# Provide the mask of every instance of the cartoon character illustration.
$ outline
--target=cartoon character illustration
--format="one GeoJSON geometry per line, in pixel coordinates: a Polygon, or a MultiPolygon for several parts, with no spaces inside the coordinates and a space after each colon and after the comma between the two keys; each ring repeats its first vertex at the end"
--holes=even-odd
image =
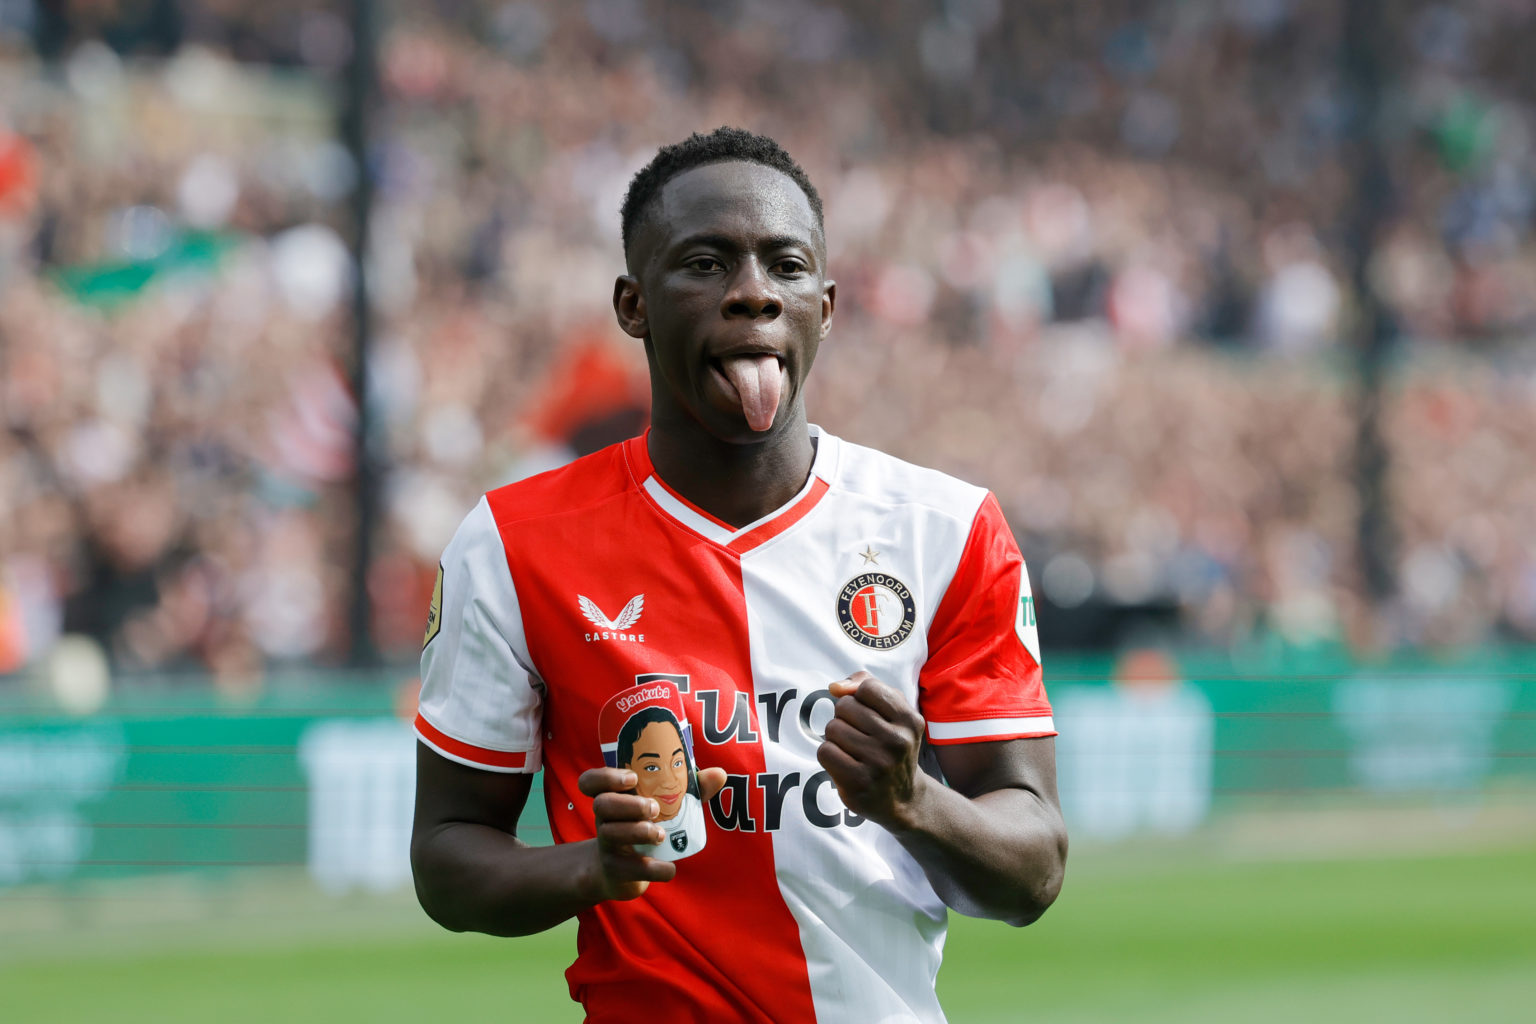
{"type": "Polygon", "coordinates": [[[661,808],[660,820],[672,820],[683,807],[682,799],[689,795],[698,796],[696,783],[690,786],[693,767],[675,716],[662,707],[649,707],[632,716],[621,730],[616,754],[619,766],[634,771],[639,779],[636,789],[637,794],[657,800],[661,808]]]}
{"type": "Polygon", "coordinates": [[[604,711],[604,739],[613,734],[610,730],[616,715],[628,712],[611,743],[603,743],[606,763],[631,770],[637,776],[636,794],[654,799],[660,808],[657,820],[667,832],[663,843],[636,847],[636,852],[664,860],[678,860],[698,852],[705,844],[704,814],[692,751],[691,728],[678,713],[682,708],[679,694],[669,683],[652,684],[643,700],[636,687],[617,696],[604,711]]]}

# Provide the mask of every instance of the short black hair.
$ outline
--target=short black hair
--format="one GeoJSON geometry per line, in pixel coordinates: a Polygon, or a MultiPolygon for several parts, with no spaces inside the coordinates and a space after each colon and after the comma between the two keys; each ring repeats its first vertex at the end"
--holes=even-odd
{"type": "Polygon", "coordinates": [[[631,179],[621,210],[623,248],[627,258],[642,215],[668,182],[684,172],[709,164],[731,161],[742,161],[760,164],[781,172],[793,180],[804,193],[814,213],[818,229],[824,229],[822,202],[820,196],[804,170],[774,139],[739,128],[722,126],[707,134],[694,133],[681,142],[661,147],[653,159],[631,179]]]}
{"type": "Polygon", "coordinates": [[[618,767],[624,767],[632,761],[634,745],[643,729],[650,724],[663,723],[671,725],[678,733],[681,740],[681,730],[677,717],[667,709],[659,706],[652,706],[643,709],[626,720],[620,731],[617,742],[616,763],[618,767]]]}

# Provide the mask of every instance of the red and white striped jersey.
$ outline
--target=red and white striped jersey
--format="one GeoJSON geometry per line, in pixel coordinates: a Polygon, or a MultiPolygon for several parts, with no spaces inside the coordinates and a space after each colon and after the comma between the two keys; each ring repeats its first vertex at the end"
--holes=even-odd
{"type": "Polygon", "coordinates": [[[444,757],[495,772],[546,772],[544,790],[553,836],[563,843],[595,835],[591,804],[575,784],[582,771],[602,765],[598,712],[618,691],[662,674],[682,689],[699,767],[724,767],[730,782],[709,808],[707,846],[635,901],[603,903],[581,916],[577,957],[566,978],[592,1020],[758,1021],[943,1021],[934,988],[945,935],[947,912],[918,865],[888,832],[845,809],[815,755],[834,705],[827,685],[863,668],[901,691],[926,719],[928,743],[945,744],[1055,735],[1041,674],[1032,598],[1023,561],[993,497],[984,490],[812,429],[818,445],[805,488],[781,510],[736,529],[689,504],[654,474],[643,436],[484,496],[447,546],[423,659],[418,737],[444,757]]]}

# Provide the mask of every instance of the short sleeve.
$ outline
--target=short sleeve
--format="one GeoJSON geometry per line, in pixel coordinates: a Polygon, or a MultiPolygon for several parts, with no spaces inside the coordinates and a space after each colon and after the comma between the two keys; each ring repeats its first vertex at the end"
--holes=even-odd
{"type": "Polygon", "coordinates": [[[442,555],[421,661],[422,689],[415,726],[418,739],[446,758],[477,768],[506,773],[535,773],[540,767],[543,687],[528,653],[520,607],[501,535],[487,502],[483,497],[459,528],[442,555]]]}
{"type": "Polygon", "coordinates": [[[928,657],[919,675],[919,710],[926,719],[928,740],[936,745],[1056,735],[1051,708],[1044,689],[1033,598],[1024,561],[993,495],[988,494],[978,509],[954,575],[936,611],[928,633],[928,657]]]}

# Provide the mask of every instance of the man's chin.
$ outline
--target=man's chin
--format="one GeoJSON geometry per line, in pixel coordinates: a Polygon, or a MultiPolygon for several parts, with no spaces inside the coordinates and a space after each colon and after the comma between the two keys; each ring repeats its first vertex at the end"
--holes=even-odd
{"type": "Polygon", "coordinates": [[[741,446],[752,446],[772,440],[781,434],[792,417],[787,404],[778,410],[771,424],[762,431],[754,430],[739,410],[729,414],[712,410],[712,415],[701,420],[701,425],[715,438],[725,443],[741,446]]]}

